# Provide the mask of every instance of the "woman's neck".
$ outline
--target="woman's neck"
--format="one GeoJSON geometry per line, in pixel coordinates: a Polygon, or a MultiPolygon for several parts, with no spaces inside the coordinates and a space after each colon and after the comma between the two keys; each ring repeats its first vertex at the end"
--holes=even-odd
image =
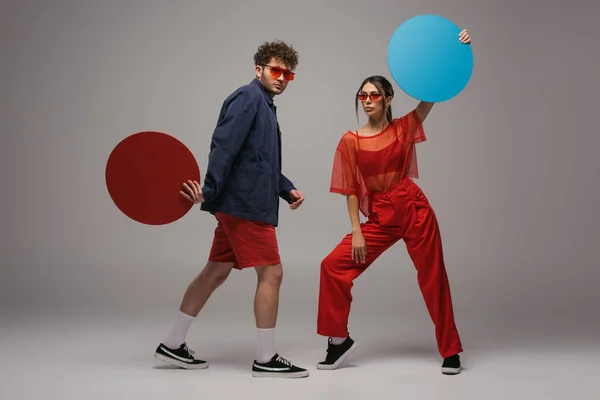
{"type": "Polygon", "coordinates": [[[368,122],[367,123],[361,130],[363,134],[376,134],[383,131],[387,126],[388,124],[387,120],[384,115],[383,117],[382,117],[378,119],[369,118],[368,122]]]}

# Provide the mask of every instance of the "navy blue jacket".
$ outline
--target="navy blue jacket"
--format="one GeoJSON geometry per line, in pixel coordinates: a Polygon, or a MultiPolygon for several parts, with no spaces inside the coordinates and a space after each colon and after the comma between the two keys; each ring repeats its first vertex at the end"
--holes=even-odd
{"type": "Polygon", "coordinates": [[[276,115],[276,108],[271,97],[256,78],[248,84],[241,87],[228,96],[222,106],[216,127],[212,137],[208,164],[202,189],[204,200],[200,208],[211,213],[220,212],[247,219],[270,224],[274,226],[278,226],[279,196],[291,204],[290,191],[296,189],[291,181],[282,174],[281,149],[281,134],[276,115]]]}

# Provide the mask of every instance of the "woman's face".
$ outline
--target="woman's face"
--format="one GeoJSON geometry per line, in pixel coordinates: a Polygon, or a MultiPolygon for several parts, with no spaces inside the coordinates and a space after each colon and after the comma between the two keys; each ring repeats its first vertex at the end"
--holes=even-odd
{"type": "Polygon", "coordinates": [[[389,103],[389,98],[384,104],[383,96],[376,86],[369,82],[368,81],[361,89],[357,96],[360,101],[362,102],[363,110],[368,117],[375,119],[379,119],[385,112],[386,106],[385,108],[386,103],[389,103]]]}

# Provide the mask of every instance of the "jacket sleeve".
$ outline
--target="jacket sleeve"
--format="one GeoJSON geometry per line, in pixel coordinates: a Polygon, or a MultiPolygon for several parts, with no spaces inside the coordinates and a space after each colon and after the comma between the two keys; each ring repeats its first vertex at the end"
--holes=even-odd
{"type": "Polygon", "coordinates": [[[279,183],[279,196],[283,199],[289,203],[292,203],[290,192],[296,189],[293,183],[285,176],[280,172],[279,183]]]}
{"type": "Polygon", "coordinates": [[[258,102],[249,91],[240,91],[225,102],[220,113],[219,120],[212,136],[209,158],[202,191],[205,202],[210,202],[219,196],[229,176],[233,162],[243,145],[249,133],[258,108],[258,102]]]}

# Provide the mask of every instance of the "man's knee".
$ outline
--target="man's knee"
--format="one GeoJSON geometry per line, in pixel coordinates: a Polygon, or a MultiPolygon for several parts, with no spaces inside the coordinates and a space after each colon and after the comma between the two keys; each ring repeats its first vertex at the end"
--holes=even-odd
{"type": "Polygon", "coordinates": [[[263,282],[267,282],[274,285],[280,285],[282,281],[283,277],[283,269],[280,263],[279,264],[264,266],[255,267],[258,277],[259,281],[263,282]]]}
{"type": "Polygon", "coordinates": [[[216,287],[220,286],[228,277],[234,265],[233,263],[229,263],[215,262],[209,261],[206,265],[204,269],[201,274],[211,286],[216,287]]]}

